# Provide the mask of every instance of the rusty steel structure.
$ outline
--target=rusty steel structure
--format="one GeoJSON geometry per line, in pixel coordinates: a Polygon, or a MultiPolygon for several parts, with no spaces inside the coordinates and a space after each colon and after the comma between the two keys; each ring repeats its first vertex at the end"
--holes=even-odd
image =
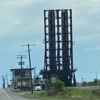
{"type": "Polygon", "coordinates": [[[55,10],[44,10],[44,42],[45,46],[44,63],[44,70],[41,71],[41,74],[44,76],[42,77],[48,79],[50,78],[52,74],[57,74],[60,79],[65,83],[65,86],[74,86],[76,85],[76,81],[75,74],[76,69],[73,68],[73,44],[72,27],[72,9],[59,9],[55,10]]]}

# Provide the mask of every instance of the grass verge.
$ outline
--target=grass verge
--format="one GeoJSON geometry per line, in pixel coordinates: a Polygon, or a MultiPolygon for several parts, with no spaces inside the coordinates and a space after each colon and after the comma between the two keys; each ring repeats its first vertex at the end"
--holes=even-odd
{"type": "Polygon", "coordinates": [[[92,89],[81,89],[75,88],[73,89],[65,89],[67,90],[63,93],[58,93],[57,95],[53,96],[48,96],[45,92],[41,92],[37,93],[37,91],[35,94],[35,92],[32,94],[29,93],[28,95],[28,93],[21,96],[25,97],[23,98],[33,99],[48,100],[100,100],[100,94],[98,95],[92,93],[92,89]]]}

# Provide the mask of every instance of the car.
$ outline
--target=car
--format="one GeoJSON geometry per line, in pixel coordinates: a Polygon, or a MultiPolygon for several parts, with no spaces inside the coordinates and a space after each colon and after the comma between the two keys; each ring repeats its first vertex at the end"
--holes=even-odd
{"type": "Polygon", "coordinates": [[[20,89],[12,88],[11,87],[11,91],[18,92],[20,92],[20,89]]]}
{"type": "Polygon", "coordinates": [[[14,91],[14,88],[11,88],[11,91],[14,91]]]}
{"type": "Polygon", "coordinates": [[[41,91],[42,90],[41,86],[35,86],[35,91],[41,91]]]}

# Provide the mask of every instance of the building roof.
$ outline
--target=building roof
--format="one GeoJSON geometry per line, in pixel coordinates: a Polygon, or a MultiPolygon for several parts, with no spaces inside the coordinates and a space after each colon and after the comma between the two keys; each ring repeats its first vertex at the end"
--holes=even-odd
{"type": "MultiPolygon", "coordinates": [[[[10,71],[21,70],[21,68],[16,68],[18,69],[10,69],[10,71]]],[[[30,68],[22,68],[22,70],[30,70],[30,68]]],[[[32,71],[34,68],[31,68],[32,71]]]]}

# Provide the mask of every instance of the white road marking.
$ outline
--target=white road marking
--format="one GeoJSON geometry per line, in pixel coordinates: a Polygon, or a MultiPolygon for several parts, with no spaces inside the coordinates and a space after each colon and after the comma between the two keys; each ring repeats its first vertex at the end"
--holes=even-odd
{"type": "Polygon", "coordinates": [[[10,100],[13,100],[7,93],[5,90],[5,93],[10,100]]]}

